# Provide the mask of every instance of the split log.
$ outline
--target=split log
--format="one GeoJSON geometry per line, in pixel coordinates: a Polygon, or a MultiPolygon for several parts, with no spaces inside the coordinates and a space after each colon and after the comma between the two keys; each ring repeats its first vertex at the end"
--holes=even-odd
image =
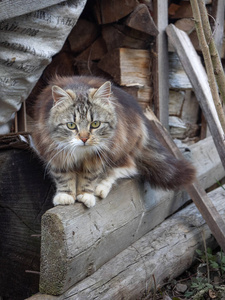
{"type": "Polygon", "coordinates": [[[137,4],[136,0],[123,1],[119,0],[109,0],[111,1],[105,0],[96,0],[93,5],[92,8],[94,12],[98,24],[106,24],[114,22],[116,22],[131,13],[137,4]]]}
{"type": "Polygon", "coordinates": [[[140,104],[143,109],[146,109],[147,107],[152,105],[153,92],[151,87],[145,86],[133,86],[127,87],[125,86],[120,88],[124,89],[123,90],[135,97],[138,100],[139,106],[140,104]]]}
{"type": "Polygon", "coordinates": [[[199,116],[200,107],[195,95],[193,91],[191,90],[186,90],[185,94],[185,98],[182,109],[181,114],[181,119],[186,122],[193,124],[197,124],[199,116]]]}
{"type": "Polygon", "coordinates": [[[144,4],[138,4],[133,11],[126,20],[125,23],[128,26],[139,31],[141,31],[153,36],[157,36],[158,34],[158,30],[150,14],[148,7],[144,4]]]}
{"type": "MultiPolygon", "coordinates": [[[[31,300],[45,300],[52,299],[59,300],[66,299],[70,300],[75,299],[79,300],[86,299],[97,299],[101,300],[116,299],[140,299],[147,295],[150,291],[158,288],[166,282],[171,280],[181,274],[192,265],[196,258],[196,249],[204,249],[203,232],[205,241],[209,247],[215,248],[216,243],[209,228],[194,204],[191,204],[166,220],[129,247],[113,258],[92,275],[79,282],[61,296],[49,298],[49,295],[38,294],[28,299],[31,300]]],[[[224,191],[221,187],[208,194],[219,211],[221,215],[225,218],[224,191]]]]}
{"type": "MultiPolygon", "coordinates": [[[[144,185],[133,180],[123,180],[112,191],[106,199],[97,201],[97,205],[90,210],[86,208],[80,203],[76,203],[75,206],[63,207],[56,207],[50,210],[43,216],[42,223],[41,265],[40,286],[40,292],[56,295],[63,293],[74,284],[94,272],[113,257],[126,248],[161,222],[169,215],[173,213],[189,199],[188,195],[182,191],[176,193],[172,191],[168,192],[160,190],[152,190],[148,184],[144,185]]],[[[216,150],[212,150],[213,153],[209,153],[209,149],[213,147],[208,146],[201,149],[201,155],[199,155],[199,150],[193,153],[193,159],[195,162],[195,155],[198,162],[200,162],[198,171],[199,179],[203,179],[203,182],[211,185],[215,183],[215,179],[210,176],[206,182],[205,180],[206,164],[211,164],[216,170],[218,178],[224,177],[224,171],[222,167],[216,150]],[[207,159],[207,163],[201,160],[207,159]],[[214,158],[209,159],[212,154],[214,158]]]]}
{"type": "Polygon", "coordinates": [[[84,51],[87,48],[96,40],[99,34],[99,30],[98,25],[94,23],[84,19],[79,19],[76,25],[72,30],[69,36],[68,35],[68,40],[70,44],[71,50],[72,52],[77,53],[84,51]]]}
{"type": "Polygon", "coordinates": [[[184,70],[179,58],[176,53],[169,53],[169,87],[172,89],[177,89],[179,90],[184,89],[182,90],[192,89],[192,85],[187,75],[184,70]]]}
{"type": "Polygon", "coordinates": [[[169,93],[169,114],[170,116],[173,115],[180,117],[182,112],[182,109],[185,97],[185,93],[184,91],[180,91],[170,90],[169,93]]]}
{"type": "Polygon", "coordinates": [[[75,60],[78,61],[87,61],[100,60],[107,52],[107,50],[106,45],[104,40],[101,36],[95,40],[90,47],[89,47],[80,54],[81,55],[76,56],[75,60]]]}
{"type": "Polygon", "coordinates": [[[118,48],[120,49],[115,49],[104,56],[98,64],[99,68],[108,73],[112,76],[115,82],[122,86],[150,86],[151,65],[151,61],[149,51],[145,50],[130,49],[122,48],[118,48]]]}
{"type": "Polygon", "coordinates": [[[122,24],[115,24],[105,25],[102,28],[102,36],[107,46],[108,51],[110,51],[116,48],[120,48],[143,49],[149,49],[152,38],[151,36],[143,32],[135,30],[126,26],[122,24]]]}

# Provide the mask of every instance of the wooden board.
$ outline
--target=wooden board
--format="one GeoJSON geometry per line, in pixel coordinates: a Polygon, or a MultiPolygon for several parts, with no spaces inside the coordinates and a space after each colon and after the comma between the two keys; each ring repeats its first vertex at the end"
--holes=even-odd
{"type": "Polygon", "coordinates": [[[2,0],[0,3],[0,21],[7,19],[8,19],[35,11],[41,9],[60,3],[66,1],[64,0],[47,0],[49,1],[43,0],[36,1],[30,0],[12,0],[14,1],[6,0],[2,0]]]}
{"type": "Polygon", "coordinates": [[[223,130],[219,121],[210,90],[206,73],[195,50],[192,45],[186,33],[180,30],[172,24],[167,27],[166,31],[180,59],[185,71],[187,74],[195,92],[196,97],[202,110],[205,117],[211,133],[214,140],[215,145],[220,156],[221,162],[225,168],[225,147],[224,134],[223,130]]]}
{"type": "MultiPolygon", "coordinates": [[[[63,207],[56,207],[50,210],[43,216],[42,223],[42,239],[40,288],[40,292],[56,295],[63,293],[74,284],[87,276],[92,274],[101,266],[160,223],[185,203],[189,198],[187,194],[183,191],[177,192],[168,192],[160,190],[154,190],[146,183],[143,189],[143,184],[133,180],[123,180],[112,191],[106,199],[97,202],[96,206],[90,210],[77,202],[75,206],[63,207]]],[[[201,154],[205,152],[205,155],[199,155],[198,151],[194,151],[193,156],[193,160],[199,161],[198,170],[199,179],[204,183],[210,186],[215,183],[215,178],[209,176],[206,181],[207,163],[211,164],[211,169],[217,173],[217,179],[221,179],[225,175],[218,156],[210,139],[207,139],[208,143],[201,148],[201,154]],[[213,156],[211,160],[208,159],[213,156]]],[[[185,153],[190,154],[189,150],[185,153]]]]}
{"type": "MultiPolygon", "coordinates": [[[[103,300],[114,299],[142,299],[151,290],[158,288],[167,282],[175,278],[189,268],[195,259],[196,255],[195,249],[203,249],[203,237],[202,232],[204,232],[204,237],[208,247],[214,248],[217,245],[207,225],[194,204],[191,204],[169,218],[129,247],[113,258],[92,275],[79,282],[61,296],[57,297],[52,297],[48,295],[38,294],[28,299],[31,300],[59,300],[66,299],[70,300],[74,299],[78,300],[89,299],[103,300]]],[[[219,211],[224,219],[225,218],[224,191],[221,187],[208,194],[219,211]]]]}
{"type": "Polygon", "coordinates": [[[156,25],[159,32],[156,38],[156,46],[154,50],[155,55],[153,57],[153,70],[152,74],[153,76],[154,92],[155,90],[154,97],[154,103],[155,111],[156,115],[165,127],[168,129],[169,103],[168,102],[169,97],[168,72],[168,50],[167,39],[165,34],[165,30],[168,24],[168,1],[163,0],[153,0],[153,4],[154,20],[156,25]]]}

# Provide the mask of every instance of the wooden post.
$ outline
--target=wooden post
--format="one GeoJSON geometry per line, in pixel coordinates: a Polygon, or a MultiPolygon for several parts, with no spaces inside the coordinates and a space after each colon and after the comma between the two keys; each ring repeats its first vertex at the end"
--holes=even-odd
{"type": "Polygon", "coordinates": [[[211,93],[208,82],[207,76],[198,56],[189,38],[186,33],[180,30],[171,24],[167,27],[166,31],[177,53],[193,87],[197,99],[205,117],[214,141],[216,147],[224,167],[225,169],[225,150],[224,133],[218,118],[216,110],[213,101],[211,93]]]}
{"type": "Polygon", "coordinates": [[[153,0],[154,10],[154,20],[158,29],[159,33],[156,39],[156,47],[155,51],[153,71],[154,88],[155,110],[156,115],[165,127],[168,129],[169,104],[169,100],[168,69],[168,52],[167,39],[166,35],[165,30],[168,25],[168,0],[153,0]]]}
{"type": "MultiPolygon", "coordinates": [[[[196,180],[194,183],[186,187],[186,189],[190,196],[202,215],[205,220],[217,241],[225,253],[225,223],[224,221],[218,212],[210,199],[198,181],[196,180]]],[[[164,142],[174,155],[174,156],[178,158],[183,158],[181,153],[169,135],[164,129],[163,127],[155,117],[153,112],[149,109],[146,114],[148,118],[153,125],[156,133],[162,138],[164,142]]]]}

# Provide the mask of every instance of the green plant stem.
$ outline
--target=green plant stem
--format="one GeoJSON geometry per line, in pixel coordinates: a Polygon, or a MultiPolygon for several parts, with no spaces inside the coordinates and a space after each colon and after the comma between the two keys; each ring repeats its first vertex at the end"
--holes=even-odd
{"type": "Polygon", "coordinates": [[[223,67],[221,61],[220,56],[216,47],[215,43],[211,29],[208,17],[208,15],[204,0],[198,0],[199,8],[201,16],[203,27],[204,32],[207,43],[208,44],[214,71],[215,76],[218,86],[220,93],[221,99],[225,104],[225,75],[223,69],[223,67]]]}
{"type": "Polygon", "coordinates": [[[208,79],[209,84],[214,102],[215,106],[218,116],[219,119],[224,132],[225,132],[225,118],[224,113],[222,107],[221,101],[219,96],[217,84],[215,79],[213,66],[212,63],[211,57],[205,36],[202,23],[199,7],[197,0],[190,0],[194,17],[196,30],[199,42],[203,55],[205,63],[208,79]]]}

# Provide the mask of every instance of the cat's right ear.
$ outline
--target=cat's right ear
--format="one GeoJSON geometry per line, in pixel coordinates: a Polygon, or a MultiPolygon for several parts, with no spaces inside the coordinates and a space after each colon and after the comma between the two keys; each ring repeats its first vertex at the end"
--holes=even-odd
{"type": "Polygon", "coordinates": [[[72,90],[68,90],[66,91],[61,88],[58,86],[54,85],[53,87],[52,85],[52,96],[54,101],[54,105],[60,101],[67,100],[72,100],[72,97],[76,96],[75,95],[75,94],[72,90]]]}

